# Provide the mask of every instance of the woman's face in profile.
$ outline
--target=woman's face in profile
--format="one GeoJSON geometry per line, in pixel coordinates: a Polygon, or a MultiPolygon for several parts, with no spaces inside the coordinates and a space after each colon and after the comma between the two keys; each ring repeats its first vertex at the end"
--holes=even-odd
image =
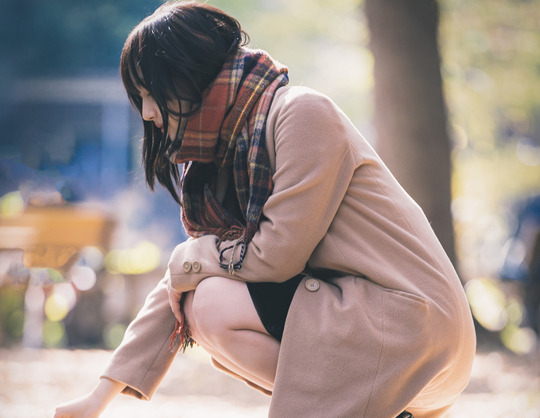
{"type": "MultiPolygon", "coordinates": [[[[155,100],[146,89],[139,87],[139,90],[142,101],[142,107],[141,116],[146,121],[153,122],[157,129],[161,130],[164,134],[164,125],[161,112],[155,100]]],[[[172,112],[169,112],[169,115],[167,131],[167,135],[173,140],[175,139],[179,131],[179,127],[183,130],[187,122],[187,118],[182,118],[182,123],[180,127],[179,124],[179,117],[173,114],[178,112],[187,113],[191,107],[190,103],[184,100],[179,101],[175,100],[168,103],[168,107],[172,112]]]]}

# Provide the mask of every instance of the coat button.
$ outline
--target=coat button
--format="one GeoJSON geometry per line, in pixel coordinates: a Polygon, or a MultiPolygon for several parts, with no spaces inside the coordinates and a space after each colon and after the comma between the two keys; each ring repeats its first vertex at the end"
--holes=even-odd
{"type": "Polygon", "coordinates": [[[183,268],[184,272],[188,273],[191,269],[192,267],[191,263],[188,261],[187,261],[183,263],[183,268]]]}
{"type": "Polygon", "coordinates": [[[308,279],[305,283],[305,285],[306,289],[312,292],[314,292],[318,290],[320,286],[319,282],[317,280],[313,279],[308,279]]]}
{"type": "Polygon", "coordinates": [[[193,271],[197,273],[201,270],[201,265],[198,261],[194,261],[192,265],[193,271]]]}

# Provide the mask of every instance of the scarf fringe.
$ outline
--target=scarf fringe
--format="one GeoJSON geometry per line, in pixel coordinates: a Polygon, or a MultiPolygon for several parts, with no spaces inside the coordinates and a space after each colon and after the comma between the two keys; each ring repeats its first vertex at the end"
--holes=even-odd
{"type": "Polygon", "coordinates": [[[192,337],[192,335],[188,325],[185,319],[185,315],[183,307],[185,297],[186,293],[183,293],[179,303],[180,303],[180,311],[183,319],[182,323],[176,319],[175,327],[172,334],[169,338],[170,341],[169,350],[175,352],[178,346],[176,341],[179,340],[179,349],[184,353],[188,347],[192,348],[196,344],[198,345],[192,337]]]}

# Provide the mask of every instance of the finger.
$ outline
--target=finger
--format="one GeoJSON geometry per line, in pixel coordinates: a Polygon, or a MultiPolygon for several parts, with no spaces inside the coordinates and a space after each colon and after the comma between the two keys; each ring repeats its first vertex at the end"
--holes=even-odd
{"type": "Polygon", "coordinates": [[[178,303],[174,303],[172,308],[173,312],[173,313],[176,318],[181,324],[183,323],[183,319],[181,313],[180,308],[178,303]]]}
{"type": "Polygon", "coordinates": [[[178,301],[180,301],[182,294],[182,292],[180,292],[175,289],[171,286],[170,281],[169,281],[167,285],[167,289],[169,296],[169,297],[173,297],[178,301]]]}
{"type": "Polygon", "coordinates": [[[180,323],[180,325],[184,325],[183,324],[184,319],[180,309],[180,301],[182,296],[182,292],[176,291],[171,285],[170,279],[167,284],[169,297],[169,302],[172,310],[175,317],[180,323]]]}
{"type": "Polygon", "coordinates": [[[174,315],[181,325],[183,324],[183,317],[180,310],[180,298],[176,299],[176,295],[172,294],[169,294],[169,299],[170,305],[174,315]]]}

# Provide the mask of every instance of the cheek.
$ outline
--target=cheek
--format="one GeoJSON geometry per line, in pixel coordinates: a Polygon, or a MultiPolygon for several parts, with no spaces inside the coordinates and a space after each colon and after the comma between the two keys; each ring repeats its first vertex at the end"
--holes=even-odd
{"type": "Polygon", "coordinates": [[[178,119],[174,117],[169,117],[168,121],[169,127],[177,127],[179,123],[178,119]]]}
{"type": "Polygon", "coordinates": [[[178,120],[177,120],[172,117],[170,117],[168,121],[168,131],[169,135],[171,138],[175,136],[176,136],[178,129],[179,124],[178,120]]]}

